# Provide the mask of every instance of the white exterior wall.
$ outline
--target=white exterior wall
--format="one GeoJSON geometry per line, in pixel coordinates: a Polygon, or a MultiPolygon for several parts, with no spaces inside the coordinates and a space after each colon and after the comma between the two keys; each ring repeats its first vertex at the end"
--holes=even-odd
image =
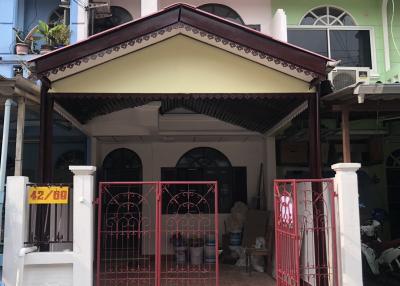
{"type": "Polygon", "coordinates": [[[89,166],[75,166],[70,168],[74,173],[74,177],[73,226],[74,230],[73,237],[73,251],[53,252],[34,252],[37,247],[24,248],[28,218],[27,189],[28,177],[7,177],[7,191],[5,225],[4,256],[4,262],[2,280],[5,286],[44,286],[53,285],[62,286],[93,285],[93,260],[94,242],[93,235],[94,219],[93,215],[94,175],[95,167],[89,166]]]}
{"type": "MultiPolygon", "coordinates": [[[[181,156],[188,151],[197,147],[209,147],[217,149],[226,155],[231,162],[233,166],[244,166],[247,170],[247,193],[248,203],[251,203],[252,199],[257,195],[257,182],[259,174],[259,169],[260,165],[263,161],[263,141],[255,141],[251,142],[172,142],[170,143],[156,142],[136,143],[132,142],[110,143],[98,142],[98,149],[100,153],[98,164],[101,165],[106,155],[112,151],[119,148],[127,148],[137,153],[142,160],[143,168],[143,181],[155,181],[160,180],[161,171],[161,167],[174,167],[181,156]]],[[[224,233],[224,221],[230,214],[219,214],[219,230],[220,234],[224,233]]]]}

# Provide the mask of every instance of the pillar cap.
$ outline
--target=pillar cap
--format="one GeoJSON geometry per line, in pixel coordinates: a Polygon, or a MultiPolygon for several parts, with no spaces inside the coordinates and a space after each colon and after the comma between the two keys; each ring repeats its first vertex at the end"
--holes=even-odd
{"type": "Polygon", "coordinates": [[[96,171],[96,167],[94,166],[69,166],[69,170],[75,174],[73,175],[91,175],[95,173],[96,171]]]}
{"type": "Polygon", "coordinates": [[[362,167],[360,163],[338,163],[331,166],[331,167],[334,171],[339,172],[339,171],[344,172],[355,172],[362,167]]]}

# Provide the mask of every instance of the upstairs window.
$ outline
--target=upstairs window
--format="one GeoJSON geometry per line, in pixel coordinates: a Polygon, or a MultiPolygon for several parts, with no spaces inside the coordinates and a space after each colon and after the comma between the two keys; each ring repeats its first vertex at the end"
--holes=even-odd
{"type": "Polygon", "coordinates": [[[325,56],[337,60],[341,60],[340,66],[349,67],[368,67],[373,70],[372,51],[371,47],[372,39],[372,33],[371,29],[358,26],[352,16],[346,11],[330,6],[324,6],[309,11],[302,19],[299,26],[288,28],[288,42],[325,56]]]}
{"type": "Polygon", "coordinates": [[[220,17],[231,21],[242,25],[245,25],[243,20],[238,13],[231,8],[225,5],[219,4],[206,4],[198,7],[199,9],[215,15],[220,17]]]}
{"type": "Polygon", "coordinates": [[[103,31],[107,30],[125,23],[133,20],[132,15],[125,9],[121,7],[117,6],[110,6],[110,13],[104,13],[101,11],[94,11],[94,14],[91,15],[90,35],[96,34],[103,31]]]}

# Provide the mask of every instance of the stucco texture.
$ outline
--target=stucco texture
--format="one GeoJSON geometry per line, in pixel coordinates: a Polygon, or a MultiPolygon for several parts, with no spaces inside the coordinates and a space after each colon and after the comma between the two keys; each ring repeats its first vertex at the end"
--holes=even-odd
{"type": "Polygon", "coordinates": [[[310,92],[308,83],[275,70],[190,38],[180,35],[92,68],[88,70],[55,82],[52,91],[65,93],[72,92],[125,93],[277,93],[310,92]]]}
{"type": "Polygon", "coordinates": [[[286,12],[288,25],[299,25],[302,18],[308,11],[314,8],[327,5],[336,7],[346,11],[354,18],[358,26],[372,28],[374,36],[375,44],[377,68],[377,72],[379,75],[379,79],[384,80],[385,77],[384,56],[383,35],[381,9],[382,1],[378,0],[354,0],[350,1],[342,0],[331,1],[309,0],[299,0],[295,1],[289,0],[272,1],[273,11],[279,8],[283,8],[286,12]]]}

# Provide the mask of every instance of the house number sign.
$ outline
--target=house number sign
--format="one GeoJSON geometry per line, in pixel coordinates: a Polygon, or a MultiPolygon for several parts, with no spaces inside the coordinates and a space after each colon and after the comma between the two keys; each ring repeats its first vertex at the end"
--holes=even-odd
{"type": "Polygon", "coordinates": [[[68,200],[69,188],[68,186],[30,186],[28,189],[28,203],[31,204],[68,204],[68,200]]]}

